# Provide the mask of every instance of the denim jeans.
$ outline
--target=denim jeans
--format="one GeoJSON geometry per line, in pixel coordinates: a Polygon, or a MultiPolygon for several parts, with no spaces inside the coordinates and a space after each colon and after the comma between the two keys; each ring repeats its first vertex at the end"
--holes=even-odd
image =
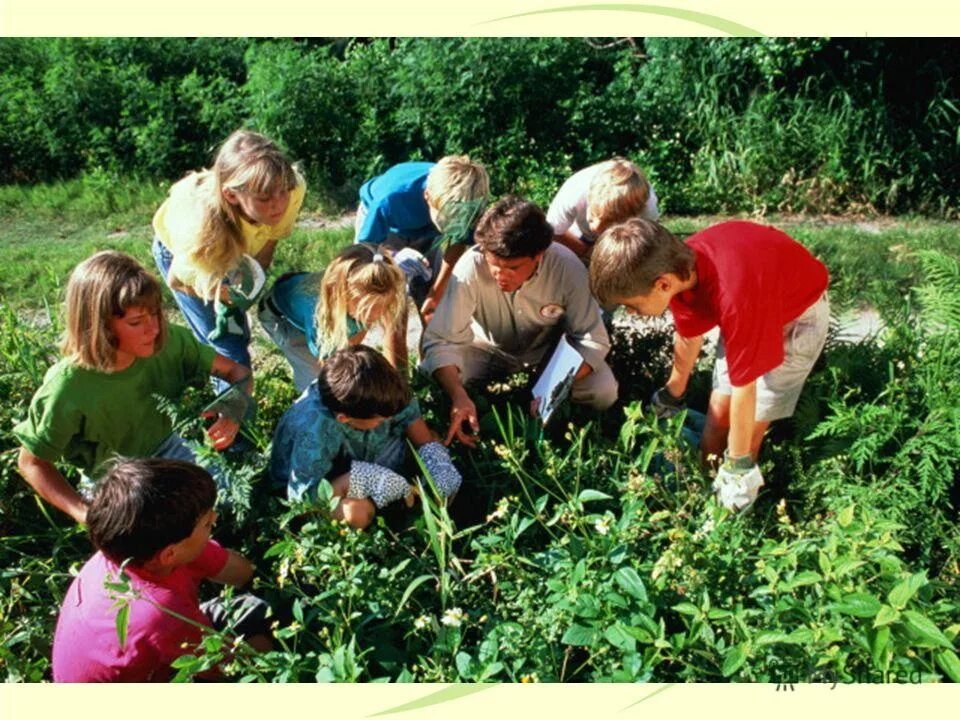
{"type": "MultiPolygon", "coordinates": [[[[216,328],[216,313],[213,302],[208,302],[200,298],[171,289],[174,299],[195,336],[201,343],[212,346],[220,354],[248,368],[252,366],[249,350],[250,334],[249,322],[244,315],[243,324],[243,335],[223,335],[215,341],[208,340],[208,334],[216,328]]],[[[173,255],[163,244],[158,237],[154,237],[152,248],[154,259],[162,277],[169,287],[169,273],[173,255]]],[[[213,381],[216,392],[222,392],[230,386],[228,382],[215,378],[213,381]]]]}
{"type": "Polygon", "coordinates": [[[293,370],[295,387],[301,394],[319,374],[320,366],[318,359],[310,352],[305,334],[282,315],[273,310],[271,297],[272,291],[260,304],[258,316],[262,327],[283,353],[293,370]]]}

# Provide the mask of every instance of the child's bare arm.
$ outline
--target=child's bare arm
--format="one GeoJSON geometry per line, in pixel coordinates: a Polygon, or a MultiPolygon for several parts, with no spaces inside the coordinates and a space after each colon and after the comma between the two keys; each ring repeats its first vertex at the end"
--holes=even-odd
{"type": "Polygon", "coordinates": [[[86,523],[87,504],[82,497],[66,480],[54,464],[38,457],[25,448],[21,447],[18,462],[18,468],[21,475],[40,497],[52,505],[70,516],[78,523],[86,523]]]}
{"type": "Polygon", "coordinates": [[[212,580],[219,583],[236,587],[241,587],[250,581],[254,572],[254,567],[250,561],[240,554],[232,550],[228,550],[228,560],[224,567],[212,580]]]}
{"type": "Polygon", "coordinates": [[[437,436],[429,427],[423,419],[419,418],[408,426],[405,431],[408,439],[412,442],[415,447],[419,447],[429,442],[437,441],[437,436]]]}
{"type": "Polygon", "coordinates": [[[674,351],[672,368],[666,387],[670,394],[677,398],[682,397],[686,391],[689,378],[698,358],[703,341],[702,336],[691,338],[684,338],[675,333],[674,338],[674,351]]]}
{"type": "Polygon", "coordinates": [[[590,255],[593,246],[585,242],[568,231],[554,236],[553,241],[565,246],[582,258],[590,255]]]}

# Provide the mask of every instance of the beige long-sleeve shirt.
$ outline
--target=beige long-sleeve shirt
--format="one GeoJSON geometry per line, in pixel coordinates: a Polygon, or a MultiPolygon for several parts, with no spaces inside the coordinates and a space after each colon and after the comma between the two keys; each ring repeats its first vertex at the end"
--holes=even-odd
{"type": "Polygon", "coordinates": [[[457,262],[437,311],[424,333],[422,369],[430,374],[443,366],[456,365],[462,372],[464,348],[476,342],[491,345],[528,363],[537,363],[557,329],[566,332],[572,344],[593,369],[600,365],[610,349],[609,337],[601,319],[600,307],[590,293],[587,270],[573,252],[554,242],[547,249],[536,272],[515,292],[505,292],[498,287],[478,246],[471,247],[457,262]]]}

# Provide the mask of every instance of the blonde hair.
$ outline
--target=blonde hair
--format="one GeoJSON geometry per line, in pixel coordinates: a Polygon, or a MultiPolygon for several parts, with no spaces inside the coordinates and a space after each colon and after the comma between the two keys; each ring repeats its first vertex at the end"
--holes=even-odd
{"type": "Polygon", "coordinates": [[[83,368],[110,373],[114,368],[118,341],[110,326],[110,319],[122,317],[130,307],[143,307],[158,313],[159,333],[155,342],[155,351],[159,351],[166,341],[168,329],[166,320],[161,310],[161,290],[158,281],[131,256],[115,251],[101,251],[74,267],[66,287],[64,333],[60,350],[68,361],[83,368]]]}
{"type": "Polygon", "coordinates": [[[242,230],[240,210],[224,198],[224,189],[253,194],[270,194],[283,190],[290,191],[303,182],[299,170],[273,142],[259,133],[241,129],[234,132],[221,145],[211,169],[194,174],[196,189],[204,199],[203,218],[196,244],[188,254],[190,265],[199,269],[192,287],[199,296],[209,301],[219,292],[219,285],[224,276],[235,267],[239,259],[247,250],[242,230]]]}
{"type": "Polygon", "coordinates": [[[623,157],[616,157],[600,164],[590,184],[587,195],[587,207],[588,217],[593,216],[598,222],[600,232],[613,225],[640,215],[650,196],[650,185],[644,173],[637,165],[623,157]]]}
{"type": "Polygon", "coordinates": [[[354,244],[341,251],[326,269],[320,282],[319,295],[315,317],[316,334],[321,340],[320,352],[322,357],[347,346],[349,342],[347,319],[350,305],[355,304],[354,319],[366,326],[378,321],[382,325],[386,337],[395,332],[406,310],[406,295],[405,276],[388,253],[384,253],[376,246],[365,244],[354,244]],[[382,300],[383,304],[379,316],[371,318],[371,313],[382,300]]]}
{"type": "MultiPolygon", "coordinates": [[[[483,165],[473,161],[466,155],[452,156],[442,157],[428,174],[426,188],[429,195],[429,204],[438,211],[438,228],[443,231],[456,214],[458,203],[480,201],[481,207],[485,204],[490,192],[488,175],[483,165]]],[[[480,213],[476,211],[475,216],[479,217],[480,213]]]]}

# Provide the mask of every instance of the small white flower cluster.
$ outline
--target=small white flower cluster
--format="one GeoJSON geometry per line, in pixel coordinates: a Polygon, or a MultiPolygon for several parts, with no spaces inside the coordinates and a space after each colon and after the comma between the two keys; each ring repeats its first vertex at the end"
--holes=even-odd
{"type": "Polygon", "coordinates": [[[601,535],[607,535],[611,528],[614,519],[613,516],[608,513],[594,521],[594,530],[601,535]]]}
{"type": "Polygon", "coordinates": [[[486,520],[488,522],[501,519],[505,517],[509,509],[510,503],[510,498],[505,496],[498,501],[496,508],[493,512],[487,515],[486,520]]]}
{"type": "Polygon", "coordinates": [[[421,630],[425,629],[429,627],[431,623],[431,618],[426,615],[421,615],[414,620],[414,628],[417,630],[421,630]]]}
{"type": "Polygon", "coordinates": [[[462,609],[458,607],[454,607],[445,611],[441,621],[444,626],[451,627],[460,627],[463,622],[466,618],[466,616],[462,609]]]}

